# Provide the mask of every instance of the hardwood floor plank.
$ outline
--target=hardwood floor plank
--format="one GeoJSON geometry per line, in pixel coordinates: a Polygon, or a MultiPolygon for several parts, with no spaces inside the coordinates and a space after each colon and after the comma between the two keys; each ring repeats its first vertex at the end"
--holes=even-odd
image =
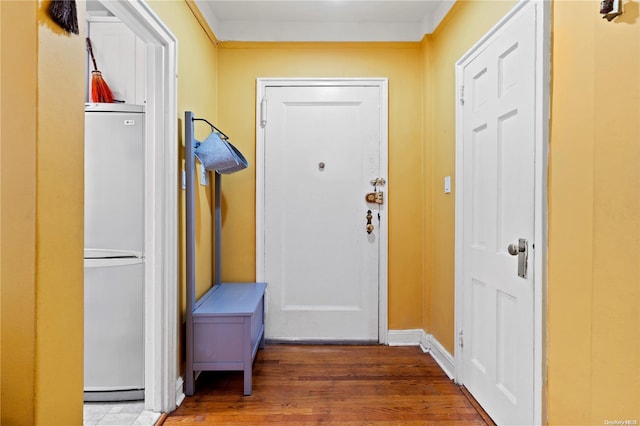
{"type": "Polygon", "coordinates": [[[322,423],[334,425],[417,425],[434,424],[483,425],[487,424],[461,390],[442,371],[432,358],[416,347],[309,345],[269,345],[258,353],[254,364],[253,394],[247,397],[243,396],[243,372],[202,372],[197,381],[195,395],[186,398],[178,409],[168,415],[164,421],[166,425],[189,425],[219,424],[240,425],[278,424],[313,425],[322,423]]]}

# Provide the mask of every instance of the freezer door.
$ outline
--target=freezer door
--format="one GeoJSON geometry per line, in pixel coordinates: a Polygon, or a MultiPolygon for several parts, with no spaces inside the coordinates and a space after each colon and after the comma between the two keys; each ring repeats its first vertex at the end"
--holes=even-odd
{"type": "Polygon", "coordinates": [[[84,381],[85,393],[90,392],[109,392],[144,388],[144,337],[143,330],[144,312],[143,297],[144,263],[138,257],[128,259],[85,259],[85,286],[84,381]]]}
{"type": "Polygon", "coordinates": [[[144,113],[91,111],[85,113],[85,248],[92,249],[124,250],[128,251],[143,252],[144,224],[144,113]]]}

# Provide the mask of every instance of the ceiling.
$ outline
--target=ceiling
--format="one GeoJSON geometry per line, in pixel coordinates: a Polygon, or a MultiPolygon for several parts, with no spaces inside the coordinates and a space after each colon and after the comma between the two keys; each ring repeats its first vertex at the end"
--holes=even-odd
{"type": "Polygon", "coordinates": [[[456,0],[287,0],[283,1],[261,0],[194,0],[217,38],[222,41],[292,41],[296,42],[309,41],[368,41],[373,42],[396,41],[420,41],[424,35],[432,32],[451,8],[456,0]]]}

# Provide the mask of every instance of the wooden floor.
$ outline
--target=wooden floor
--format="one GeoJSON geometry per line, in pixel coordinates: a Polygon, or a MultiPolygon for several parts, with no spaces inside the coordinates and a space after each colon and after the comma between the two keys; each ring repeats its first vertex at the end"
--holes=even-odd
{"type": "Polygon", "coordinates": [[[185,399],[179,408],[164,419],[164,425],[207,424],[242,424],[246,425],[277,424],[308,425],[316,424],[393,425],[443,424],[454,425],[483,425],[487,424],[459,388],[442,371],[432,358],[417,347],[306,345],[269,345],[259,352],[254,363],[253,395],[243,397],[243,380],[241,372],[202,372],[196,383],[196,393],[185,399]]]}

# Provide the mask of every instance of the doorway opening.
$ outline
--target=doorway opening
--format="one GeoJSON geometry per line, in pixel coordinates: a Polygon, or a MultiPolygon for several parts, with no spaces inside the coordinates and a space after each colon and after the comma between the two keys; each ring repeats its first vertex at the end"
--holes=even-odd
{"type": "Polygon", "coordinates": [[[171,412],[184,396],[182,392],[182,383],[177,374],[177,343],[178,231],[178,180],[177,167],[178,161],[177,120],[177,39],[143,0],[125,0],[109,1],[95,0],[136,34],[145,45],[146,75],[144,91],[146,95],[145,109],[144,176],[144,248],[145,254],[144,291],[144,361],[145,409],[158,412],[171,412]]]}

